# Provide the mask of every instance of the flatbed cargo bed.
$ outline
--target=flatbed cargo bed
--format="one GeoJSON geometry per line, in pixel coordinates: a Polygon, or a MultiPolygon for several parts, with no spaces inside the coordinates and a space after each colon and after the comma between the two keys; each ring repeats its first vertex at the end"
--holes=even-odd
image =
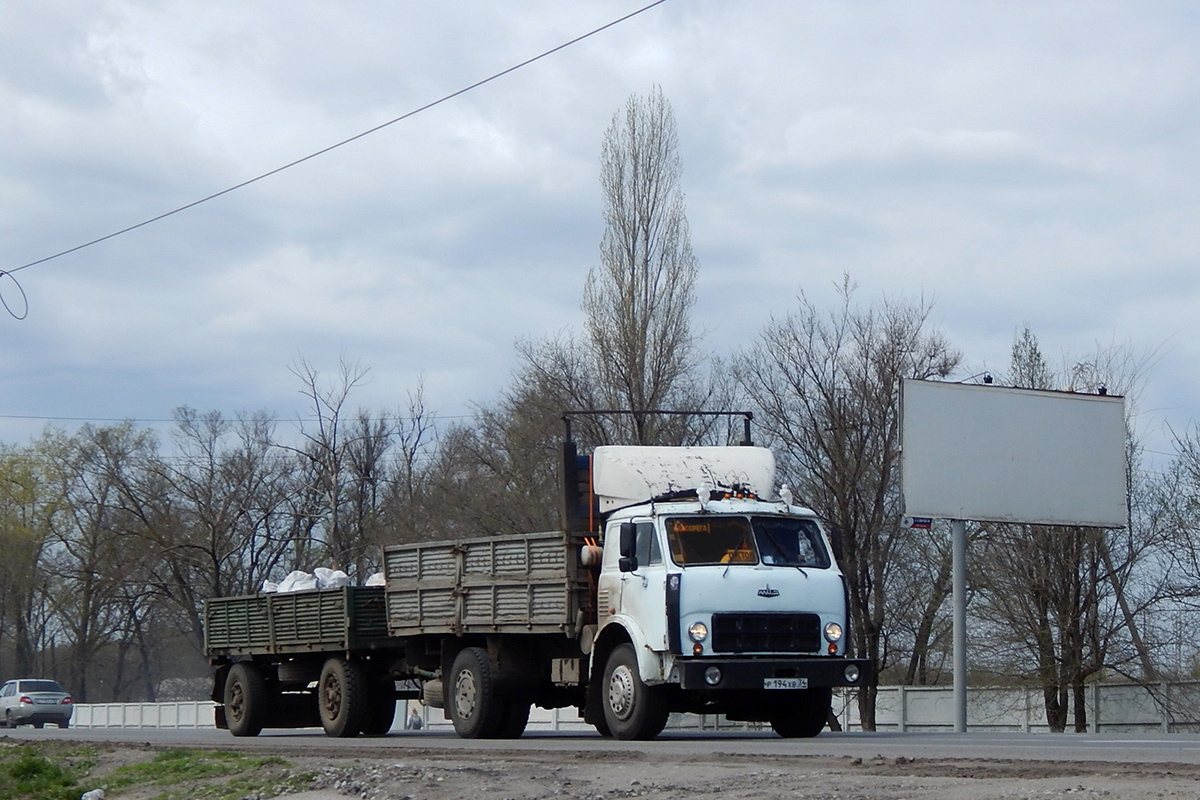
{"type": "Polygon", "coordinates": [[[562,531],[546,532],[389,546],[384,548],[388,632],[395,637],[422,634],[532,633],[577,636],[584,622],[594,618],[586,570],[580,568],[578,561],[582,538],[562,531]]]}
{"type": "Polygon", "coordinates": [[[388,637],[383,587],[344,587],[288,593],[272,593],[208,599],[205,603],[205,652],[208,657],[340,651],[363,651],[392,646],[396,642],[388,637]]]}

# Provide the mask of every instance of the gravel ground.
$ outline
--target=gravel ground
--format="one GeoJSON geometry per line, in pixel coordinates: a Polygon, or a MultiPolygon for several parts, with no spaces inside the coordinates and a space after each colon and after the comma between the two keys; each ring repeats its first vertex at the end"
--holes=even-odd
{"type": "MultiPolygon", "coordinates": [[[[717,798],[721,800],[793,798],[828,800],[894,800],[922,798],[961,798],[965,800],[1114,797],[1129,800],[1200,797],[1200,765],[886,758],[721,756],[718,763],[712,757],[630,753],[498,751],[474,752],[431,749],[409,750],[390,758],[375,755],[356,757],[290,748],[277,752],[292,765],[278,775],[278,786],[293,778],[293,788],[250,793],[250,800],[284,796],[294,800],[341,800],[348,797],[380,800],[614,800],[618,798],[717,798]]],[[[131,746],[114,746],[108,757],[115,765],[152,757],[154,753],[131,746]]],[[[109,797],[143,800],[162,790],[140,789],[109,797]]]]}

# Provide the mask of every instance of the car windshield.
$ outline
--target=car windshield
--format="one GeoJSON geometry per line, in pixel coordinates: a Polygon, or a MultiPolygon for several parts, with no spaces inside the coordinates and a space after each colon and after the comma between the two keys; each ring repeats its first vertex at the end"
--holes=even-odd
{"type": "Polygon", "coordinates": [[[57,682],[49,680],[24,680],[19,682],[18,692],[56,692],[60,693],[65,692],[57,682]]]}
{"type": "Polygon", "coordinates": [[[689,516],[667,518],[666,527],[672,559],[681,566],[724,564],[762,564],[775,566],[828,568],[832,563],[817,524],[813,520],[761,516],[749,517],[727,516],[689,516]]]}

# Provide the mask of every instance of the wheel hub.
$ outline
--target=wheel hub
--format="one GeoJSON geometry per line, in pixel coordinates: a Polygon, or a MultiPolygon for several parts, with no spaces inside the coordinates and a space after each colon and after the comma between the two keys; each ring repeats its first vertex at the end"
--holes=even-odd
{"type": "Polygon", "coordinates": [[[338,715],[342,702],[342,693],[340,683],[335,676],[328,676],[325,682],[322,695],[324,705],[330,719],[335,719],[338,715]]]}
{"type": "Polygon", "coordinates": [[[608,688],[608,696],[609,706],[614,715],[619,719],[624,720],[628,719],[633,709],[635,688],[633,671],[623,663],[612,672],[608,688]]]}
{"type": "Polygon", "coordinates": [[[477,700],[477,691],[474,676],[470,670],[462,670],[456,678],[454,699],[455,709],[459,718],[465,720],[470,719],[476,710],[477,700]]]}
{"type": "Polygon", "coordinates": [[[244,696],[240,683],[236,683],[231,687],[230,696],[230,701],[228,704],[228,713],[236,719],[241,719],[244,712],[244,696]]]}

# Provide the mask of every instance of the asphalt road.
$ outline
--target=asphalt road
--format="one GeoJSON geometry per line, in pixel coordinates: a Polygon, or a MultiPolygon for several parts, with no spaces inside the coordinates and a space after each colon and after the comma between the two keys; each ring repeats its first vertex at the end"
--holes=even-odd
{"type": "Polygon", "coordinates": [[[809,740],[783,740],[770,733],[666,733],[652,742],[621,742],[589,734],[532,732],[517,740],[462,740],[447,732],[394,732],[384,737],[333,739],[316,730],[268,731],[256,738],[237,738],[222,730],[196,730],[48,728],[40,730],[24,727],[13,730],[2,730],[0,734],[16,740],[52,739],[94,742],[149,743],[160,746],[240,749],[294,747],[308,751],[327,749],[343,757],[353,750],[356,755],[388,757],[407,750],[590,752],[635,752],[693,756],[726,753],[779,756],[800,755],[936,759],[992,759],[1026,761],[1099,761],[1113,763],[1163,763],[1200,764],[1200,734],[1129,734],[913,733],[827,733],[809,740]]]}

